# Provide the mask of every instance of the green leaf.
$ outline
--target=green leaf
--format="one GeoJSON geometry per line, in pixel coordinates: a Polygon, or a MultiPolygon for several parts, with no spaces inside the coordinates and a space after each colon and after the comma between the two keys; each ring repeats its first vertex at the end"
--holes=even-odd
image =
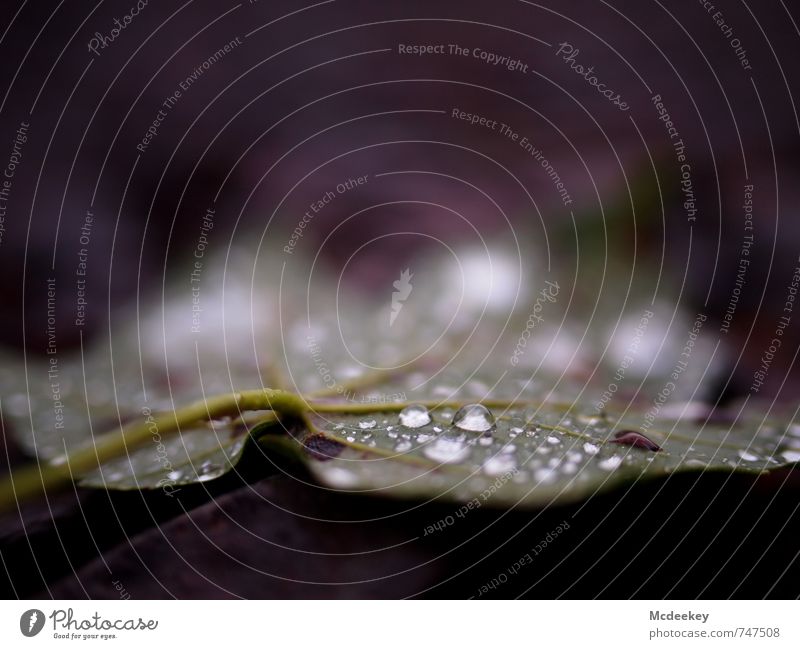
{"type": "MultiPolygon", "coordinates": [[[[522,373],[509,373],[491,389],[473,376],[459,388],[439,389],[453,384],[454,375],[443,374],[438,386],[413,389],[409,377],[383,389],[408,389],[408,400],[429,405],[431,422],[413,429],[402,424],[398,411],[403,404],[368,403],[380,397],[375,392],[363,394],[364,401],[340,405],[359,412],[353,414],[329,412],[337,406],[330,404],[312,418],[312,428],[297,441],[307,449],[302,458],[315,478],[329,488],[404,498],[441,498],[465,503],[476,500],[495,507],[520,506],[539,507],[552,503],[579,500],[609,489],[678,472],[733,471],[758,474],[800,462],[800,425],[783,426],[754,419],[723,425],[692,420],[653,417],[652,410],[617,412],[595,410],[589,390],[584,390],[583,400],[555,401],[549,389],[538,388],[522,373]],[[452,424],[457,404],[483,401],[489,405],[496,424],[487,432],[464,430],[452,424]],[[618,434],[633,430],[661,448],[656,451],[618,442],[618,434]],[[448,402],[459,401],[451,406],[441,400],[444,392],[448,402]],[[515,405],[500,404],[505,398],[515,405]]],[[[695,409],[686,407],[689,417],[695,409]]]]}
{"type": "MultiPolygon", "coordinates": [[[[328,487],[401,497],[446,498],[467,502],[489,492],[494,506],[534,506],[583,498],[605,489],[676,472],[712,470],[762,472],[798,461],[798,428],[763,423],[753,416],[729,426],[700,423],[680,414],[682,403],[694,414],[697,404],[685,400],[703,394],[702,377],[713,377],[714,345],[699,335],[668,403],[654,410],[652,398],[669,380],[694,318],[666,303],[635,302],[610,323],[592,316],[592,327],[581,335],[574,321],[567,322],[567,286],[556,300],[540,300],[536,313],[542,315],[521,349],[519,339],[549,275],[524,276],[512,265],[494,262],[488,284],[480,257],[461,255],[466,292],[452,291],[453,276],[434,261],[420,262],[412,274],[416,283],[399,316],[390,319],[391,303],[353,293],[338,294],[319,270],[313,285],[304,283],[306,261],[293,258],[291,270],[273,262],[255,270],[242,255],[240,266],[215,273],[210,265],[201,303],[208,315],[197,332],[191,331],[192,296],[180,286],[159,306],[115,319],[110,336],[72,355],[57,354],[55,379],[48,358],[26,363],[7,357],[0,371],[3,416],[24,448],[48,462],[55,481],[74,476],[84,486],[120,489],[169,488],[220,477],[237,465],[251,436],[271,447],[300,454],[312,474],[328,487]],[[202,411],[182,420],[186,404],[266,386],[304,394],[312,402],[302,430],[291,438],[272,412],[226,411],[223,419],[203,421],[202,411]],[[125,451],[122,457],[100,457],[100,467],[64,475],[58,459],[80,453],[85,468],[101,435],[129,422],[141,424],[148,417],[178,420],[177,433],[136,434],[137,445],[110,444],[125,451]],[[479,402],[490,405],[497,420],[490,434],[477,434],[452,427],[455,406],[479,402]],[[410,430],[399,423],[398,412],[405,404],[424,402],[433,410],[432,423],[410,430]],[[656,452],[612,442],[622,430],[639,431],[662,448],[656,452]],[[516,285],[519,293],[492,293],[493,284],[516,285]],[[650,313],[645,335],[635,333],[644,313],[650,313]]],[[[33,491],[39,474],[26,477],[33,491]]]]}

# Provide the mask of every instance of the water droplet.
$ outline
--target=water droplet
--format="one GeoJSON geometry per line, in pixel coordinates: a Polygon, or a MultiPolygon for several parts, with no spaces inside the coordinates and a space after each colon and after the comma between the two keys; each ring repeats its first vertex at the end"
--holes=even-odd
{"type": "Polygon", "coordinates": [[[407,440],[400,440],[395,446],[394,450],[399,453],[403,453],[409,451],[412,447],[412,443],[407,440]]]}
{"type": "Polygon", "coordinates": [[[434,438],[432,435],[425,433],[420,433],[417,437],[416,439],[417,443],[422,444],[426,443],[430,441],[434,438]]]}
{"type": "Polygon", "coordinates": [[[611,471],[617,469],[621,465],[622,461],[622,457],[616,456],[612,456],[598,462],[598,467],[604,470],[611,471]]]}
{"type": "Polygon", "coordinates": [[[599,451],[599,447],[597,445],[587,442],[583,446],[584,451],[588,454],[592,455],[596,455],[599,451]]]}
{"type": "Polygon", "coordinates": [[[533,475],[534,479],[538,482],[545,483],[553,482],[557,476],[557,471],[551,468],[540,468],[535,471],[533,475]]]}
{"type": "Polygon", "coordinates": [[[418,428],[426,425],[432,422],[428,408],[423,405],[409,405],[402,410],[399,414],[399,419],[401,424],[409,428],[418,428]]]}
{"type": "Polygon", "coordinates": [[[199,468],[197,480],[202,482],[214,479],[219,476],[222,467],[209,461],[205,461],[199,468]]]}
{"type": "MultiPolygon", "coordinates": [[[[706,468],[708,465],[704,462],[700,460],[691,458],[693,459],[688,459],[683,463],[689,467],[706,468]]],[[[652,457],[647,459],[653,459],[652,457]]]]}
{"type": "Polygon", "coordinates": [[[461,463],[469,457],[470,453],[470,448],[459,441],[439,437],[436,441],[424,448],[423,452],[428,458],[441,463],[461,463]]]}
{"type": "Polygon", "coordinates": [[[494,476],[501,475],[513,471],[516,467],[516,461],[513,456],[506,454],[501,454],[489,458],[483,465],[483,469],[486,474],[494,476]]]}
{"type": "Polygon", "coordinates": [[[740,450],[738,453],[742,460],[754,462],[759,460],[758,456],[752,453],[745,451],[740,450]]]}
{"type": "Polygon", "coordinates": [[[359,422],[359,428],[364,429],[370,429],[375,427],[377,422],[373,419],[368,419],[370,420],[366,420],[359,422]]]}
{"type": "Polygon", "coordinates": [[[491,430],[495,424],[495,419],[491,412],[484,406],[479,404],[471,404],[463,407],[456,412],[452,421],[453,425],[460,429],[475,432],[485,432],[491,430]]]}
{"type": "Polygon", "coordinates": [[[556,445],[560,443],[560,439],[558,437],[554,436],[548,436],[547,441],[549,443],[553,445],[556,445]]]}
{"type": "Polygon", "coordinates": [[[608,440],[612,443],[631,446],[656,452],[661,450],[661,447],[652,440],[637,431],[629,430],[624,430],[616,432],[613,440],[608,440]]]}
{"type": "Polygon", "coordinates": [[[786,461],[791,462],[800,462],[800,452],[796,451],[782,451],[782,455],[786,461]]]}

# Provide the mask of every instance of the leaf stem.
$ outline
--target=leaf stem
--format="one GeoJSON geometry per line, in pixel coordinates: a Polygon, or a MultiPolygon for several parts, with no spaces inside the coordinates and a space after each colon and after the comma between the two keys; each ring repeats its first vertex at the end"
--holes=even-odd
{"type": "Polygon", "coordinates": [[[227,416],[239,416],[243,411],[258,410],[272,410],[280,415],[301,416],[310,408],[305,398],[295,393],[271,389],[262,389],[226,394],[196,402],[173,412],[149,416],[142,422],[97,436],[93,439],[91,444],[53,459],[48,463],[41,462],[14,472],[0,481],[0,510],[10,508],[15,502],[62,486],[76,476],[80,477],[108,461],[127,454],[153,440],[155,436],[164,437],[200,422],[227,416]]]}
{"type": "MultiPolygon", "coordinates": [[[[172,412],[147,416],[144,421],[94,437],[92,443],[46,462],[38,462],[15,472],[0,481],[0,510],[11,508],[15,502],[62,486],[75,478],[82,476],[111,460],[126,455],[150,442],[191,427],[198,423],[227,416],[240,417],[244,411],[272,410],[277,417],[288,416],[300,418],[309,428],[314,427],[309,415],[316,413],[358,414],[401,411],[410,402],[366,403],[310,401],[302,395],[284,390],[265,388],[220,395],[196,402],[172,412]]],[[[459,408],[468,402],[421,401],[420,404],[432,409],[459,408]]],[[[508,408],[517,405],[530,405],[506,400],[482,400],[487,407],[508,408]]]]}

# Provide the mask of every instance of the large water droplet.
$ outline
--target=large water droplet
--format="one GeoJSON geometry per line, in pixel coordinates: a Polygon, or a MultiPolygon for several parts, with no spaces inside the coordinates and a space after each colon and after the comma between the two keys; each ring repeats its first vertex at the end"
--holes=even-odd
{"type": "Polygon", "coordinates": [[[425,446],[423,452],[428,458],[441,463],[460,463],[467,459],[471,452],[470,448],[457,440],[443,438],[439,438],[430,445],[425,446]]]}
{"type": "Polygon", "coordinates": [[[422,405],[409,405],[402,410],[399,414],[400,423],[404,426],[411,428],[418,428],[426,425],[432,422],[428,408],[422,405]]]}
{"type": "Polygon", "coordinates": [[[486,432],[493,428],[495,424],[495,419],[491,412],[484,406],[479,404],[471,404],[463,407],[454,414],[452,422],[454,426],[463,430],[475,432],[486,432]]]}
{"type": "Polygon", "coordinates": [[[372,419],[368,419],[370,420],[364,420],[359,422],[359,428],[364,429],[370,429],[375,427],[376,425],[376,420],[372,419]]]}
{"type": "Polygon", "coordinates": [[[742,460],[754,462],[759,460],[759,456],[753,453],[747,451],[739,450],[738,453],[742,460]]]}

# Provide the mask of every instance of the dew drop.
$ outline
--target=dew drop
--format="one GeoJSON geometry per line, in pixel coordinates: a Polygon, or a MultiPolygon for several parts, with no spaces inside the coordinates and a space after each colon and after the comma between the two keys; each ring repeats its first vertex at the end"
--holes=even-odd
{"type": "Polygon", "coordinates": [[[370,429],[375,427],[376,425],[376,420],[372,419],[361,421],[358,423],[360,429],[370,429]]]}
{"type": "Polygon", "coordinates": [[[599,451],[599,447],[597,445],[587,442],[583,446],[584,451],[588,454],[592,455],[596,455],[599,451]]]}
{"type": "Polygon", "coordinates": [[[745,451],[741,451],[737,452],[742,460],[754,462],[759,460],[758,456],[752,453],[745,451]]]}
{"type": "Polygon", "coordinates": [[[612,456],[598,462],[599,468],[610,471],[617,469],[622,463],[622,458],[617,456],[612,456]]]}
{"type": "Polygon", "coordinates": [[[399,419],[401,424],[409,428],[419,428],[428,424],[432,421],[430,415],[428,408],[422,405],[409,405],[402,410],[399,414],[399,419]]]}
{"type": "Polygon", "coordinates": [[[613,440],[608,440],[612,443],[631,446],[656,452],[661,450],[661,447],[652,440],[637,431],[626,430],[616,432],[613,440]]]}
{"type": "Polygon", "coordinates": [[[491,430],[495,424],[495,419],[491,412],[484,406],[479,404],[471,404],[463,407],[456,412],[453,417],[452,424],[458,428],[468,431],[477,432],[485,432],[491,430]]]}
{"type": "Polygon", "coordinates": [[[412,443],[408,440],[400,440],[395,446],[394,451],[400,453],[404,453],[408,451],[412,448],[412,443]]]}
{"type": "Polygon", "coordinates": [[[464,444],[455,440],[443,438],[438,438],[436,441],[424,448],[423,453],[429,458],[437,462],[450,464],[462,462],[468,458],[470,454],[470,448],[464,444]]]}
{"type": "Polygon", "coordinates": [[[549,483],[554,481],[557,477],[557,471],[551,468],[541,468],[536,470],[533,474],[533,478],[538,482],[543,483],[549,483]]]}
{"type": "MultiPolygon", "coordinates": [[[[684,463],[687,467],[706,468],[708,465],[704,462],[700,460],[692,458],[693,459],[687,459],[684,463]]],[[[648,458],[651,459],[653,458],[648,458]]]]}
{"type": "Polygon", "coordinates": [[[800,462],[800,452],[796,451],[782,451],[782,455],[785,460],[789,462],[800,462]]]}
{"type": "Polygon", "coordinates": [[[516,460],[510,455],[506,454],[502,454],[491,457],[484,463],[483,468],[484,472],[489,475],[494,476],[505,474],[513,471],[516,467],[516,460]]]}
{"type": "Polygon", "coordinates": [[[205,461],[199,468],[197,480],[201,482],[207,481],[217,478],[222,468],[221,466],[210,462],[211,461],[205,461]]]}

